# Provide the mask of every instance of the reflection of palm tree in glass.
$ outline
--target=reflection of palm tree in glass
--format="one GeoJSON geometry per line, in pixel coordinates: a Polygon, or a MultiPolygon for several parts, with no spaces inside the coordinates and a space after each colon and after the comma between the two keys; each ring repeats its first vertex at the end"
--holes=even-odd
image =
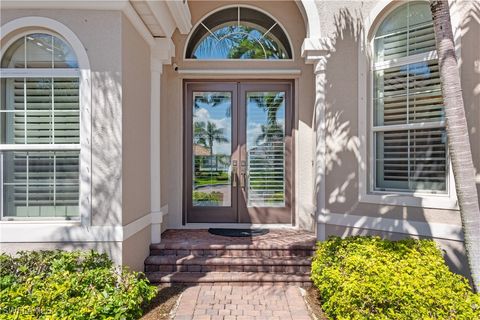
{"type": "Polygon", "coordinates": [[[214,143],[228,143],[229,141],[227,137],[225,136],[225,132],[224,128],[217,128],[216,124],[209,121],[205,125],[205,122],[195,122],[194,132],[195,138],[198,144],[201,144],[209,148],[210,156],[213,156],[213,147],[214,143]]]}
{"type": "Polygon", "coordinates": [[[283,59],[287,58],[285,51],[281,49],[276,41],[256,28],[249,27],[235,24],[223,27],[217,30],[213,31],[214,35],[209,35],[202,40],[195,51],[195,56],[205,58],[250,59],[283,59]]]}
{"type": "MultiPolygon", "coordinates": [[[[230,93],[220,92],[213,92],[211,93],[205,93],[201,95],[195,96],[194,103],[194,108],[198,110],[203,106],[200,105],[208,105],[209,108],[213,108],[223,104],[223,103],[230,102],[231,98],[231,97],[230,93]]],[[[230,117],[230,115],[231,109],[229,105],[226,109],[225,114],[226,117],[230,117]]]]}
{"type": "Polygon", "coordinates": [[[263,96],[255,96],[250,98],[256,103],[258,107],[263,109],[267,114],[267,125],[261,125],[262,133],[257,137],[256,142],[257,145],[263,142],[265,143],[281,141],[284,137],[283,132],[283,126],[278,123],[278,110],[283,106],[284,100],[284,92],[263,96]]]}
{"type": "Polygon", "coordinates": [[[275,142],[282,141],[284,137],[282,125],[281,125],[277,123],[272,123],[274,124],[261,125],[261,134],[258,135],[255,142],[258,145],[262,144],[262,142],[266,144],[273,142],[275,142]]]}

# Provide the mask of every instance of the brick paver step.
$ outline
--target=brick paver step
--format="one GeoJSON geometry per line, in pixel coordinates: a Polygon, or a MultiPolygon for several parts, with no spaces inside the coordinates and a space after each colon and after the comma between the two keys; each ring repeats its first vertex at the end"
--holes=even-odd
{"type": "Polygon", "coordinates": [[[170,265],[170,264],[183,265],[183,264],[190,265],[290,265],[309,266],[311,263],[311,258],[285,257],[269,257],[265,258],[249,257],[200,257],[192,255],[187,256],[150,256],[145,260],[145,264],[170,265]]]}
{"type": "Polygon", "coordinates": [[[261,249],[257,248],[245,249],[232,249],[228,247],[223,249],[194,249],[190,248],[176,249],[153,249],[161,245],[151,245],[150,255],[155,256],[187,256],[192,255],[202,257],[210,257],[214,256],[219,257],[311,257],[314,253],[314,248],[292,249],[279,248],[261,249]]]}
{"type": "Polygon", "coordinates": [[[288,273],[309,274],[310,270],[311,258],[293,258],[277,257],[271,258],[233,257],[199,257],[191,255],[186,257],[174,256],[151,256],[146,259],[145,264],[145,271],[150,272],[156,271],[171,272],[179,271],[188,272],[208,272],[212,271],[233,272],[267,272],[288,273]]]}
{"type": "Polygon", "coordinates": [[[307,286],[311,285],[311,281],[308,275],[285,274],[266,272],[176,272],[172,273],[158,272],[147,272],[146,275],[149,280],[153,283],[176,283],[199,284],[231,285],[240,284],[269,284],[290,284],[307,286]]]}

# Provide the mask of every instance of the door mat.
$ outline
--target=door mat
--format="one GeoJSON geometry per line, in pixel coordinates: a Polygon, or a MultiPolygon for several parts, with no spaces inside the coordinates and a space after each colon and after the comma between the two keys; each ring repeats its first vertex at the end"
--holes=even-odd
{"type": "Polygon", "coordinates": [[[269,229],[264,229],[260,228],[254,229],[241,229],[221,228],[209,228],[208,232],[215,235],[230,237],[252,237],[264,235],[269,233],[269,229]]]}

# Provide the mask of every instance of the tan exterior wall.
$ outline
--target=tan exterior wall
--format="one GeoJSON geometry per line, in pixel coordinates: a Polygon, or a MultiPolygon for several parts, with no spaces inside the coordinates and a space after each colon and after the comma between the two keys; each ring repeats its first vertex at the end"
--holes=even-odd
{"type": "Polygon", "coordinates": [[[1,10],[1,18],[2,24],[19,17],[30,16],[39,16],[54,19],[64,24],[73,31],[80,40],[87,51],[91,68],[92,92],[92,195],[92,225],[113,225],[120,224],[122,220],[122,109],[121,101],[122,97],[122,87],[121,32],[122,16],[120,12],[80,10],[71,11],[66,10],[1,10]]]}
{"type": "MultiPolygon", "coordinates": [[[[300,227],[314,230],[313,185],[313,130],[312,125],[314,98],[315,97],[312,65],[306,65],[301,55],[301,46],[306,34],[304,21],[296,4],[292,1],[240,1],[239,4],[247,4],[264,10],[276,18],[283,26],[291,38],[295,61],[226,61],[222,62],[194,61],[183,60],[187,36],[175,32],[173,39],[176,49],[175,62],[180,69],[253,69],[269,67],[276,70],[283,69],[301,69],[301,75],[293,77],[289,75],[265,76],[244,76],[234,75],[208,76],[179,74],[169,66],[165,66],[164,71],[162,92],[166,93],[162,97],[161,125],[162,149],[161,153],[162,173],[162,201],[167,201],[161,204],[168,204],[169,213],[167,219],[169,228],[179,228],[182,224],[182,179],[183,175],[182,168],[183,124],[182,83],[183,79],[266,79],[270,78],[285,79],[295,79],[297,100],[295,103],[296,113],[295,133],[296,137],[295,154],[295,174],[296,220],[300,227]]],[[[234,3],[217,1],[193,1],[189,3],[192,18],[192,23],[195,24],[211,11],[234,3]]]]}
{"type": "Polygon", "coordinates": [[[129,238],[122,243],[122,264],[129,266],[132,270],[139,271],[144,271],[144,262],[145,258],[149,255],[149,248],[151,237],[151,230],[150,225],[129,238]]]}
{"type": "MultiPolygon", "coordinates": [[[[122,102],[123,106],[122,121],[122,135],[123,147],[122,160],[123,164],[122,169],[123,211],[122,224],[126,225],[150,212],[150,51],[149,46],[134,28],[127,18],[123,16],[122,23],[122,75],[123,91],[122,102]]],[[[146,243],[147,248],[149,243],[146,243]]]]}
{"type": "MultiPolygon", "coordinates": [[[[374,2],[358,2],[354,1],[336,2],[318,2],[320,16],[323,28],[322,32],[332,40],[335,50],[328,59],[326,75],[327,81],[326,99],[327,109],[327,122],[331,128],[327,128],[327,166],[326,189],[326,209],[335,213],[346,213],[357,215],[392,217],[417,221],[449,223],[460,225],[460,219],[458,211],[411,207],[390,206],[362,203],[358,201],[358,186],[360,182],[358,176],[358,165],[359,161],[357,140],[359,135],[358,120],[358,101],[360,94],[358,90],[358,57],[362,34],[364,22],[373,6],[374,2]],[[348,69],[344,66],[348,60],[348,69]]],[[[470,13],[464,10],[460,19],[469,25],[462,25],[461,51],[463,64],[461,69],[464,88],[464,97],[468,115],[471,138],[472,149],[477,170],[480,163],[480,147],[478,143],[478,131],[480,113],[479,108],[479,96],[475,89],[479,82],[479,71],[473,66],[479,62],[479,48],[478,41],[472,41],[474,36],[478,34],[478,22],[467,18],[470,13]]]]}
{"type": "MultiPolygon", "coordinates": [[[[92,226],[119,226],[124,225],[148,213],[150,204],[149,179],[149,155],[150,59],[149,48],[120,11],[68,10],[1,10],[1,23],[3,24],[20,17],[33,16],[47,17],[62,23],[75,33],[82,43],[87,52],[91,68],[92,108],[92,205],[91,222],[92,226]],[[121,191],[124,187],[127,193],[121,191]]],[[[122,249],[122,242],[104,240],[116,236],[110,232],[120,229],[106,229],[97,242],[77,242],[78,234],[72,236],[72,241],[66,242],[70,237],[67,231],[64,235],[52,235],[52,242],[61,237],[61,242],[17,243],[1,243],[0,251],[12,253],[19,250],[62,249],[95,249],[101,252],[107,252],[116,263],[132,263],[132,267],[138,270],[144,269],[135,259],[141,255],[145,258],[150,240],[149,227],[127,241],[129,253],[122,249]],[[141,247],[136,249],[135,244],[141,247]]],[[[2,43],[9,40],[5,38],[2,43]]]]}
{"type": "MultiPolygon", "coordinates": [[[[368,32],[365,28],[365,21],[369,18],[374,19],[369,13],[379,1],[317,1],[322,29],[322,35],[327,37],[332,41],[334,50],[328,58],[326,66],[326,86],[327,160],[325,202],[326,211],[332,213],[379,218],[397,219],[401,221],[435,223],[439,223],[458,228],[462,226],[459,210],[437,209],[433,208],[366,203],[359,201],[359,185],[367,183],[359,178],[359,163],[369,163],[360,155],[359,136],[359,100],[362,96],[359,87],[359,47],[362,43],[362,36],[368,32]]],[[[460,22],[459,39],[461,59],[461,76],[474,162],[476,168],[477,186],[480,195],[480,146],[478,142],[480,138],[480,45],[478,41],[480,30],[478,19],[478,11],[471,1],[458,1],[452,8],[452,19],[460,22]]],[[[464,248],[462,241],[435,239],[446,252],[446,259],[452,269],[463,274],[468,274],[464,248]]],[[[326,224],[326,235],[379,234],[396,239],[407,235],[376,231],[372,229],[347,227],[326,224]]],[[[373,29],[381,20],[381,13],[373,23],[373,29]]],[[[393,2],[385,9],[388,10],[399,2],[393,2]]],[[[369,99],[370,92],[362,94],[369,99]]],[[[462,238],[461,232],[455,237],[462,238]]]]}

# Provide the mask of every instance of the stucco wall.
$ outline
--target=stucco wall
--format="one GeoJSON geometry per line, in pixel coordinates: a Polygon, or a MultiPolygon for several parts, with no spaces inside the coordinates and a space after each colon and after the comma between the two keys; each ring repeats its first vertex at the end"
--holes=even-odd
{"type": "MultiPolygon", "coordinates": [[[[162,205],[168,204],[169,213],[166,219],[169,228],[178,228],[182,226],[182,196],[183,174],[182,169],[183,123],[182,80],[187,79],[266,79],[270,78],[285,79],[295,79],[296,90],[295,113],[296,117],[295,126],[296,148],[295,159],[295,173],[296,223],[303,228],[314,229],[313,186],[313,132],[312,125],[314,98],[314,86],[313,69],[311,65],[306,65],[301,55],[300,49],[306,34],[304,21],[296,4],[292,1],[253,1],[247,2],[241,0],[238,4],[248,4],[266,11],[277,19],[283,26],[291,38],[295,61],[225,61],[221,62],[195,61],[188,61],[183,59],[185,42],[187,37],[176,32],[173,37],[176,50],[175,62],[180,69],[253,69],[270,67],[274,69],[298,69],[302,72],[300,76],[283,75],[271,76],[250,75],[244,76],[226,74],[219,76],[178,74],[171,66],[165,66],[163,75],[161,123],[162,191],[162,205]]],[[[192,23],[195,24],[211,11],[234,3],[217,1],[191,1],[189,5],[192,16],[192,23]]]]}
{"type": "MultiPolygon", "coordinates": [[[[325,34],[332,40],[335,50],[328,59],[326,71],[327,84],[326,88],[327,128],[327,166],[326,189],[326,207],[330,212],[372,216],[393,217],[416,221],[439,222],[460,225],[460,217],[458,211],[413,207],[388,206],[363,203],[358,202],[359,183],[365,183],[359,180],[358,171],[358,162],[369,163],[359,155],[358,103],[361,94],[358,90],[358,80],[359,76],[358,57],[365,20],[372,8],[373,2],[351,2],[319,2],[319,11],[325,34]],[[344,67],[348,60],[348,68],[344,67]]],[[[471,99],[478,99],[471,90],[466,89],[464,93],[471,118],[470,122],[471,132],[477,132],[474,121],[478,120],[478,108],[472,106],[476,103],[471,99]]],[[[469,75],[464,75],[472,78],[473,54],[472,41],[462,41],[462,51],[463,59],[469,66],[469,75]]],[[[475,162],[479,164],[478,145],[472,135],[472,143],[475,162]]],[[[462,76],[467,70],[463,65],[462,70],[462,76]]],[[[478,60],[478,45],[474,44],[477,54],[478,60]]]]}
{"type": "Polygon", "coordinates": [[[120,224],[122,219],[122,109],[121,101],[122,97],[122,77],[121,40],[122,16],[121,12],[105,11],[77,10],[1,10],[1,20],[2,24],[17,18],[25,16],[39,16],[54,19],[64,24],[73,31],[82,43],[87,52],[91,68],[92,92],[92,225],[113,225],[120,224]]]}
{"type": "Polygon", "coordinates": [[[150,212],[150,51],[149,46],[135,29],[127,18],[123,16],[122,23],[122,76],[123,90],[122,135],[123,147],[122,160],[123,164],[122,169],[123,210],[122,224],[126,225],[150,212]]]}
{"type": "MultiPolygon", "coordinates": [[[[405,206],[365,203],[359,201],[359,185],[367,183],[359,178],[359,163],[369,164],[368,160],[360,154],[359,99],[366,98],[368,102],[370,88],[367,84],[367,92],[359,92],[359,72],[363,72],[359,67],[359,54],[366,54],[358,49],[366,35],[365,24],[366,18],[371,18],[370,13],[378,1],[317,1],[322,29],[322,35],[329,38],[333,44],[334,50],[327,59],[326,70],[326,125],[327,158],[325,206],[327,214],[332,213],[371,217],[444,224],[461,229],[460,211],[435,208],[405,206]]],[[[478,18],[480,13],[478,7],[474,7],[472,1],[457,1],[452,7],[452,19],[460,22],[459,39],[461,58],[461,76],[474,162],[477,173],[477,187],[480,196],[480,146],[478,142],[480,137],[480,45],[477,38],[480,33],[478,18]]],[[[464,248],[462,242],[442,239],[434,239],[445,249],[447,260],[455,271],[467,274],[464,248]]],[[[361,228],[345,227],[326,224],[326,235],[377,234],[377,231],[361,228]]],[[[406,235],[383,232],[381,234],[396,238],[406,235]]],[[[373,29],[381,20],[381,14],[373,23],[373,29]]],[[[397,3],[393,2],[385,8],[388,10],[397,3]]],[[[462,238],[460,231],[455,237],[462,238]]]]}
{"type": "Polygon", "coordinates": [[[150,226],[148,226],[123,242],[122,245],[122,264],[129,266],[132,270],[139,271],[144,271],[144,262],[145,258],[149,255],[149,246],[151,238],[151,230],[150,226]]]}
{"type": "MultiPolygon", "coordinates": [[[[150,54],[148,45],[121,12],[74,10],[2,10],[1,15],[2,24],[22,16],[39,16],[51,18],[64,24],[74,32],[86,49],[91,67],[92,88],[92,226],[126,225],[150,212],[150,54]]],[[[20,249],[51,248],[79,249],[94,248],[104,252],[108,252],[117,263],[126,263],[138,270],[143,270],[143,260],[148,254],[148,248],[150,241],[150,229],[146,228],[123,243],[128,246],[122,252],[122,242],[113,242],[83,243],[79,242],[63,243],[14,243],[2,244],[2,251],[13,252],[20,249]]],[[[61,238],[68,239],[68,234],[61,238]]]]}

